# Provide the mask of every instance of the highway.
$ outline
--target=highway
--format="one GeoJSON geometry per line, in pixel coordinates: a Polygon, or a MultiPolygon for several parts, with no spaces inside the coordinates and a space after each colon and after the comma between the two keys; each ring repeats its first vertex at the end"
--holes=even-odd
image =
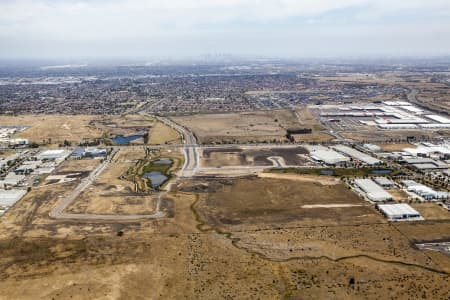
{"type": "Polygon", "coordinates": [[[179,177],[184,178],[192,177],[198,169],[199,165],[199,159],[198,146],[197,141],[193,133],[169,119],[161,117],[156,117],[156,119],[179,132],[181,134],[183,142],[183,148],[185,159],[184,164],[181,169],[179,173],[179,177]]]}

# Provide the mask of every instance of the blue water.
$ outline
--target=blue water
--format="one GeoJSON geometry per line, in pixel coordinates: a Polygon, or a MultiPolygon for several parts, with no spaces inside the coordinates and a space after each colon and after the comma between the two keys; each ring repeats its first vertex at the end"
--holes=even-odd
{"type": "Polygon", "coordinates": [[[371,173],[374,174],[380,175],[384,175],[392,173],[392,172],[393,171],[384,169],[381,169],[377,170],[372,170],[371,173]]]}
{"type": "Polygon", "coordinates": [[[157,188],[158,187],[165,182],[168,178],[168,177],[164,175],[160,172],[152,171],[154,172],[144,173],[143,177],[150,180],[151,181],[151,185],[153,188],[157,188]]]}
{"type": "Polygon", "coordinates": [[[151,162],[156,165],[168,165],[172,164],[172,160],[168,159],[161,159],[151,162]]]}
{"type": "Polygon", "coordinates": [[[143,137],[143,135],[138,135],[124,136],[118,135],[120,136],[117,136],[112,139],[115,144],[120,145],[125,145],[132,141],[139,139],[143,137]]]}
{"type": "Polygon", "coordinates": [[[321,170],[320,173],[321,175],[325,175],[332,176],[334,175],[334,172],[331,170],[321,170]]]}

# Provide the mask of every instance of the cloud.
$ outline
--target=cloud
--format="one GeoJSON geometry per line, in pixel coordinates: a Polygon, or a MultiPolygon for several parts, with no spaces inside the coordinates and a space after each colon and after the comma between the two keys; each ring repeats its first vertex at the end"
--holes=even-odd
{"type": "MultiPolygon", "coordinates": [[[[286,45],[289,36],[316,38],[331,36],[341,36],[351,41],[352,36],[357,40],[361,34],[359,28],[363,28],[375,38],[384,34],[391,36],[393,31],[399,38],[415,31],[440,31],[439,36],[449,38],[448,33],[444,28],[450,27],[450,1],[446,0],[166,0],[162,1],[150,0],[62,0],[58,1],[42,0],[1,0],[0,5],[0,38],[3,42],[0,56],[7,52],[14,52],[18,45],[43,45],[50,43],[57,48],[65,49],[70,45],[85,48],[93,44],[106,49],[112,45],[125,49],[127,43],[144,47],[173,44],[178,45],[177,40],[182,40],[189,44],[189,38],[197,43],[214,44],[223,47],[219,36],[226,36],[229,43],[236,43],[246,39],[258,37],[263,41],[265,32],[268,38],[276,39],[286,45]]],[[[238,49],[237,45],[232,45],[232,48],[238,49]]]]}

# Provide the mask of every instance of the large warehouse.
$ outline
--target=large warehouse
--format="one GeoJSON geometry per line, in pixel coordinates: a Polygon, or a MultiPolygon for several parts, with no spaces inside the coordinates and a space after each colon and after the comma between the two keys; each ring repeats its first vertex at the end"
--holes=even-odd
{"type": "Polygon", "coordinates": [[[7,190],[0,189],[0,207],[3,208],[8,208],[13,205],[23,197],[27,192],[26,190],[17,189],[7,190]]]}
{"type": "Polygon", "coordinates": [[[356,186],[362,190],[370,200],[377,202],[384,201],[392,200],[392,195],[386,191],[380,186],[370,179],[357,179],[353,182],[355,182],[356,186]]]}
{"type": "Polygon", "coordinates": [[[392,221],[405,220],[424,220],[420,213],[407,204],[403,203],[398,203],[400,204],[383,204],[377,205],[377,207],[388,219],[392,221]]]}
{"type": "Polygon", "coordinates": [[[355,160],[357,160],[365,164],[370,165],[375,165],[380,163],[381,161],[371,156],[352,148],[344,145],[339,145],[332,147],[336,150],[342,153],[351,157],[355,160]]]}
{"type": "Polygon", "coordinates": [[[329,165],[343,165],[351,160],[347,157],[333,150],[329,149],[318,149],[310,152],[310,156],[315,160],[318,161],[323,162],[329,165]]]}

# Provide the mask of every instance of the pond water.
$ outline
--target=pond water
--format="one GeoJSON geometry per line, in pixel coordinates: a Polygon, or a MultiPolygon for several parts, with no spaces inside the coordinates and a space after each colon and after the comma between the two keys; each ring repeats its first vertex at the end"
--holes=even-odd
{"type": "Polygon", "coordinates": [[[142,138],[143,138],[143,135],[138,135],[124,136],[118,135],[112,139],[115,144],[120,145],[125,145],[132,141],[142,138]]]}
{"type": "Polygon", "coordinates": [[[159,159],[152,162],[153,164],[158,165],[168,165],[172,164],[172,160],[171,159],[161,158],[163,159],[159,159]]]}
{"type": "Polygon", "coordinates": [[[380,175],[384,175],[392,173],[392,170],[384,169],[378,169],[376,170],[372,170],[371,173],[374,174],[380,175]]]}
{"type": "Polygon", "coordinates": [[[325,175],[332,176],[334,175],[334,172],[331,170],[321,170],[320,173],[321,175],[325,175]]]}
{"type": "Polygon", "coordinates": [[[153,188],[157,188],[162,184],[169,178],[160,172],[152,171],[154,172],[144,173],[143,177],[150,180],[151,181],[151,185],[153,188]]]}

